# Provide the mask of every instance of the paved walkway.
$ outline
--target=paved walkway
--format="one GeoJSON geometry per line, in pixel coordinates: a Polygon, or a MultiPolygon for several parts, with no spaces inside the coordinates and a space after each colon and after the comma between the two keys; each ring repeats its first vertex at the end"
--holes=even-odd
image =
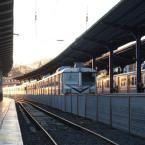
{"type": "Polygon", "coordinates": [[[7,98],[4,97],[3,101],[1,102],[0,103],[0,145],[23,145],[23,143],[20,129],[18,120],[17,115],[15,104],[14,100],[7,98]]]}

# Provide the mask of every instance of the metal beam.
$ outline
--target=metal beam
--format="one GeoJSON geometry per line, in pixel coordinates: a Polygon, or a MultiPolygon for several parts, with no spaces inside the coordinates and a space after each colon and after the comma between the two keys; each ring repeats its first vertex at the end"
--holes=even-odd
{"type": "Polygon", "coordinates": [[[96,67],[95,58],[93,58],[91,59],[92,65],[92,69],[95,69],[96,71],[96,67]]]}
{"type": "Polygon", "coordinates": [[[110,85],[110,93],[113,93],[113,50],[114,49],[110,48],[109,57],[109,71],[110,85]]]}
{"type": "Polygon", "coordinates": [[[3,99],[2,84],[2,71],[0,69],[0,101],[4,100],[3,99]]]}
{"type": "Polygon", "coordinates": [[[136,90],[138,93],[142,91],[142,87],[141,89],[142,86],[141,75],[141,62],[142,64],[141,59],[141,55],[140,51],[141,47],[141,37],[138,35],[136,35],[136,69],[137,67],[136,71],[137,77],[136,90]]]}

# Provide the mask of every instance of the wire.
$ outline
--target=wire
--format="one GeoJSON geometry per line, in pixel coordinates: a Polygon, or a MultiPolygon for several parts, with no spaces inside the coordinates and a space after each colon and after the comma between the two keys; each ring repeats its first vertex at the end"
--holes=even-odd
{"type": "Polygon", "coordinates": [[[37,35],[37,17],[38,19],[37,14],[37,0],[35,0],[35,38],[37,35]]]}
{"type": "Polygon", "coordinates": [[[35,23],[37,20],[37,0],[35,0],[35,23]]]}
{"type": "Polygon", "coordinates": [[[86,31],[88,27],[88,6],[87,4],[86,13],[86,31]]]}

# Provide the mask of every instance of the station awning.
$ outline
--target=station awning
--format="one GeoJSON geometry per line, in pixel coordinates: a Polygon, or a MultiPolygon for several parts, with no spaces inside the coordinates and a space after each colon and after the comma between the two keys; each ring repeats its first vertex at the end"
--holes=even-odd
{"type": "Polygon", "coordinates": [[[4,76],[7,75],[7,74],[11,69],[13,62],[13,0],[0,0],[0,71],[1,69],[4,76]]]}
{"type": "MultiPolygon", "coordinates": [[[[136,62],[136,44],[135,42],[133,43],[126,45],[128,46],[123,46],[123,47],[118,49],[114,51],[113,60],[113,66],[116,67],[125,67],[127,65],[132,64],[136,62]]],[[[101,56],[96,58],[95,60],[95,64],[97,68],[97,70],[104,70],[104,69],[108,70],[109,68],[109,53],[106,53],[101,56]]],[[[141,61],[144,61],[145,59],[145,40],[143,41],[142,42],[141,48],[142,46],[141,53],[141,61]]],[[[87,62],[86,63],[87,66],[91,66],[92,64],[91,60],[87,62]]]]}
{"type": "MultiPolygon", "coordinates": [[[[97,58],[108,52],[110,48],[114,50],[123,45],[127,43],[135,40],[135,34],[139,34],[140,36],[144,36],[145,34],[145,1],[143,0],[135,0],[137,1],[129,0],[122,0],[106,14],[91,27],[84,33],[79,37],[65,50],[59,55],[51,61],[45,65],[38,69],[34,71],[19,77],[16,78],[19,79],[26,79],[48,74],[54,72],[58,67],[67,65],[71,65],[71,66],[76,62],[84,62],[88,61],[93,58],[97,58]]],[[[126,64],[131,61],[124,61],[126,64]]],[[[128,59],[133,59],[134,56],[131,57],[128,59]]]]}

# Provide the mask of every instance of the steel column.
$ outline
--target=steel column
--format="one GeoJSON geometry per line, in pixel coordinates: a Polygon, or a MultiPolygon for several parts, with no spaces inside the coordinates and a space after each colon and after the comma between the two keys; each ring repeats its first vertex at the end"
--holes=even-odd
{"type": "Polygon", "coordinates": [[[3,99],[3,95],[2,86],[2,71],[0,69],[0,101],[4,100],[3,99]]]}
{"type": "Polygon", "coordinates": [[[110,93],[113,93],[113,49],[110,49],[109,60],[109,71],[110,85],[110,93]]]}
{"type": "Polygon", "coordinates": [[[95,60],[95,58],[92,58],[91,62],[92,60],[92,69],[96,69],[95,60]]]}
{"type": "Polygon", "coordinates": [[[142,88],[141,89],[142,85],[141,82],[142,84],[141,77],[141,55],[140,51],[141,47],[141,38],[140,40],[141,37],[140,36],[136,36],[136,76],[137,74],[136,79],[137,77],[136,81],[137,79],[136,86],[136,90],[137,92],[141,92],[142,88]]]}
{"type": "Polygon", "coordinates": [[[131,132],[131,96],[128,96],[128,128],[130,134],[131,132]]]}

